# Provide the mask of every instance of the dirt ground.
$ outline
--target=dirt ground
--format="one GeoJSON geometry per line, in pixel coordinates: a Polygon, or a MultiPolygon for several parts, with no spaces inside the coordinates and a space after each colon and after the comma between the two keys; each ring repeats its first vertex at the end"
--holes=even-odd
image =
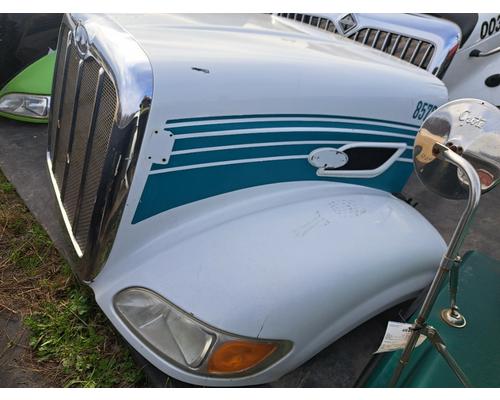
{"type": "Polygon", "coordinates": [[[29,332],[23,325],[19,317],[14,313],[5,309],[0,312],[0,367],[1,371],[0,376],[0,387],[51,387],[51,383],[44,372],[29,366],[34,364],[32,357],[31,349],[28,344],[28,338],[29,332]]]}

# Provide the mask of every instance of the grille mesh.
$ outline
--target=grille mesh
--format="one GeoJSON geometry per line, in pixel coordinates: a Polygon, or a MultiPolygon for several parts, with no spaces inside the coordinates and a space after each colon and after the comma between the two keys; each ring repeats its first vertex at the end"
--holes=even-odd
{"type": "Polygon", "coordinates": [[[56,66],[49,132],[50,144],[49,148],[53,174],[58,187],[60,197],[74,237],[82,252],[85,252],[90,228],[94,214],[94,208],[100,185],[103,169],[106,161],[117,108],[117,93],[112,80],[93,57],[89,57],[82,61],[72,43],[67,47],[68,28],[64,24],[61,29],[56,66]]]}
{"type": "Polygon", "coordinates": [[[64,201],[65,207],[71,222],[75,222],[76,209],[78,201],[87,145],[89,139],[90,127],[92,119],[93,107],[95,102],[96,90],[96,84],[98,80],[99,66],[95,60],[90,60],[82,72],[82,79],[78,102],[78,108],[76,111],[76,118],[71,153],[71,157],[67,175],[64,196],[64,201]]]}
{"type": "Polygon", "coordinates": [[[61,110],[59,126],[60,126],[56,144],[54,163],[54,172],[59,188],[62,188],[65,167],[67,163],[67,154],[69,142],[69,131],[71,128],[74,101],[77,79],[76,79],[78,67],[79,59],[76,52],[72,46],[68,51],[67,72],[68,77],[62,90],[63,95],[61,99],[61,110]]]}
{"type": "Polygon", "coordinates": [[[95,126],[96,128],[92,145],[92,150],[90,154],[88,172],[85,178],[85,182],[84,191],[80,208],[80,214],[75,233],[76,238],[81,247],[85,241],[90,226],[93,209],[99,187],[101,175],[103,169],[113,125],[114,117],[116,109],[116,92],[114,86],[108,77],[105,74],[101,99],[98,110],[95,126]]]}
{"type": "Polygon", "coordinates": [[[414,38],[390,32],[372,28],[364,28],[348,36],[351,39],[399,58],[426,70],[434,52],[434,46],[430,43],[414,38]]]}

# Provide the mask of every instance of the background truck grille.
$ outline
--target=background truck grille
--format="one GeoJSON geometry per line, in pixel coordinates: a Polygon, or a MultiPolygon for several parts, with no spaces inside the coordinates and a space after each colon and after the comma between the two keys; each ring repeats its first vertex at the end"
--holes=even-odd
{"type": "Polygon", "coordinates": [[[85,252],[96,199],[100,188],[101,178],[107,154],[117,109],[117,92],[112,80],[92,55],[84,60],[80,58],[76,49],[68,36],[69,29],[63,24],[59,41],[49,129],[49,155],[51,163],[52,173],[56,181],[58,194],[67,218],[67,222],[78,245],[81,253],[85,252]]]}
{"type": "Polygon", "coordinates": [[[399,34],[372,28],[364,28],[347,37],[363,44],[382,51],[426,70],[434,52],[434,47],[431,43],[399,34]]]}
{"type": "MultiPolygon", "coordinates": [[[[435,47],[432,43],[412,37],[374,28],[364,27],[354,32],[346,35],[347,38],[381,51],[408,62],[423,69],[427,70],[431,61],[435,51],[435,47]]],[[[306,14],[292,13],[277,13],[275,15],[312,26],[336,34],[341,34],[337,29],[334,23],[328,18],[306,14]]]]}
{"type": "Polygon", "coordinates": [[[326,18],[322,17],[315,16],[307,14],[291,13],[277,13],[278,16],[293,20],[299,22],[333,33],[338,33],[334,23],[330,20],[326,18]]]}

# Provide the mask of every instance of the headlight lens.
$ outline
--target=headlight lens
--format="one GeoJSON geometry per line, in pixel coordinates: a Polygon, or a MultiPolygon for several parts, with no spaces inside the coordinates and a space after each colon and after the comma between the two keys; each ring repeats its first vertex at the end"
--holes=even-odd
{"type": "Polygon", "coordinates": [[[0,98],[0,111],[3,112],[15,115],[36,118],[47,118],[49,112],[50,96],[16,93],[11,93],[0,98]]]}
{"type": "Polygon", "coordinates": [[[212,375],[223,376],[236,375],[246,372],[253,373],[269,365],[286,354],[292,346],[290,341],[260,340],[240,337],[209,327],[173,305],[163,298],[155,293],[143,288],[128,288],[117,294],[114,299],[114,304],[118,314],[129,327],[145,344],[162,357],[180,366],[204,375],[212,375]]]}
{"type": "Polygon", "coordinates": [[[198,367],[214,340],[214,336],[203,330],[180,312],[165,302],[158,296],[148,291],[140,289],[129,289],[118,294],[115,299],[115,306],[121,315],[132,329],[146,340],[157,351],[181,364],[186,364],[192,367],[198,367]]]}

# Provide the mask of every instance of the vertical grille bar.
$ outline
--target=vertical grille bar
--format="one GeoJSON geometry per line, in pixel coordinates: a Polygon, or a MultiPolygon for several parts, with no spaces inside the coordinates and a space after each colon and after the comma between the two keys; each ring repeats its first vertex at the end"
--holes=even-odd
{"type": "Polygon", "coordinates": [[[93,114],[96,101],[99,101],[97,91],[100,67],[94,58],[89,58],[85,60],[81,80],[81,87],[77,99],[78,109],[75,111],[76,115],[73,134],[74,139],[72,145],[70,156],[70,163],[67,175],[64,193],[64,205],[70,221],[74,220],[74,216],[78,209],[78,201],[80,182],[84,179],[86,166],[84,162],[86,152],[91,143],[89,137],[91,134],[93,114]]]}
{"type": "Polygon", "coordinates": [[[391,32],[369,27],[364,27],[352,33],[347,37],[352,40],[381,51],[408,62],[423,69],[427,69],[431,57],[434,51],[434,44],[418,39],[391,32]]]}
{"type": "Polygon", "coordinates": [[[63,98],[61,102],[60,117],[58,121],[58,126],[59,130],[56,142],[56,150],[54,154],[53,164],[54,168],[54,174],[59,188],[63,188],[64,171],[66,164],[67,151],[70,137],[69,134],[71,127],[71,123],[73,116],[74,102],[78,100],[75,97],[77,82],[76,77],[80,60],[74,47],[70,46],[68,53],[68,63],[65,75],[65,83],[62,94],[63,98]]]}
{"type": "Polygon", "coordinates": [[[387,45],[391,36],[391,33],[387,33],[385,37],[384,41],[381,47],[381,51],[385,51],[387,45]]]}
{"type": "Polygon", "coordinates": [[[88,170],[91,152],[96,130],[96,123],[100,105],[100,100],[102,95],[103,83],[103,72],[102,67],[99,71],[96,94],[96,100],[92,112],[92,119],[90,125],[87,148],[86,149],[83,164],[82,176],[78,190],[77,200],[75,208],[75,212],[73,222],[73,232],[76,233],[76,228],[79,222],[81,205],[87,174],[88,176],[88,170]]]}
{"type": "MultiPolygon", "coordinates": [[[[79,208],[78,223],[74,226],[76,240],[79,244],[82,251],[85,251],[91,222],[93,217],[96,201],[99,196],[105,197],[104,193],[99,193],[99,189],[101,185],[102,174],[110,172],[105,170],[105,165],[106,161],[110,156],[110,150],[109,145],[114,125],[117,105],[116,90],[113,83],[106,73],[102,75],[102,90],[100,98],[101,100],[96,114],[95,129],[89,159],[87,163],[88,167],[85,177],[85,183],[79,208]]],[[[102,219],[102,214],[98,216],[102,219]]]]}
{"type": "Polygon", "coordinates": [[[373,41],[372,47],[376,48],[378,40],[380,36],[381,31],[379,30],[377,30],[373,41]]]}
{"type": "Polygon", "coordinates": [[[421,47],[422,43],[422,41],[419,41],[415,48],[415,49],[410,60],[410,63],[413,63],[421,47]]]}
{"type": "Polygon", "coordinates": [[[399,44],[401,37],[401,35],[398,35],[390,52],[391,55],[395,55],[394,54],[399,44]]]}
{"type": "Polygon", "coordinates": [[[419,66],[426,69],[434,51],[434,46],[430,45],[429,45],[426,52],[423,57],[419,66]]]}
{"type": "Polygon", "coordinates": [[[400,58],[403,59],[404,59],[405,56],[411,41],[413,40],[409,38],[407,39],[409,40],[407,40],[405,45],[401,53],[400,58]]]}
{"type": "Polygon", "coordinates": [[[71,156],[73,144],[76,119],[77,114],[78,102],[82,78],[83,64],[83,60],[80,60],[78,64],[77,71],[77,79],[75,93],[75,100],[73,103],[72,116],[71,123],[69,131],[69,135],[68,144],[66,152],[62,185],[60,189],[62,193],[60,193],[62,202],[64,202],[65,198],[67,182],[67,178],[69,169],[69,165],[71,161],[71,156]]]}
{"type": "MultiPolygon", "coordinates": [[[[54,124],[54,110],[59,109],[58,99],[60,98],[61,84],[61,78],[57,75],[53,77],[50,111],[51,118],[49,119],[48,136],[48,149],[51,155],[53,154],[55,135],[56,124],[54,124]]],[[[61,70],[65,62],[68,47],[67,45],[69,32],[65,25],[61,25],[56,52],[56,65],[55,70],[57,71],[61,70]]]]}
{"type": "Polygon", "coordinates": [[[53,93],[54,99],[54,108],[52,111],[57,118],[52,118],[52,122],[54,131],[53,147],[52,152],[52,168],[55,173],[55,164],[57,157],[57,150],[60,134],[60,122],[62,111],[62,107],[65,96],[64,89],[66,85],[67,77],[67,73],[69,62],[69,52],[71,41],[71,32],[68,32],[64,43],[65,47],[64,58],[61,55],[62,65],[58,66],[63,68],[62,74],[59,75],[60,68],[56,69],[59,76],[56,76],[57,82],[56,80],[55,92],[53,93]],[[59,81],[62,83],[58,86],[59,81]]]}
{"type": "Polygon", "coordinates": [[[371,29],[368,29],[365,34],[365,36],[362,43],[365,44],[366,44],[370,33],[371,29]]]}

